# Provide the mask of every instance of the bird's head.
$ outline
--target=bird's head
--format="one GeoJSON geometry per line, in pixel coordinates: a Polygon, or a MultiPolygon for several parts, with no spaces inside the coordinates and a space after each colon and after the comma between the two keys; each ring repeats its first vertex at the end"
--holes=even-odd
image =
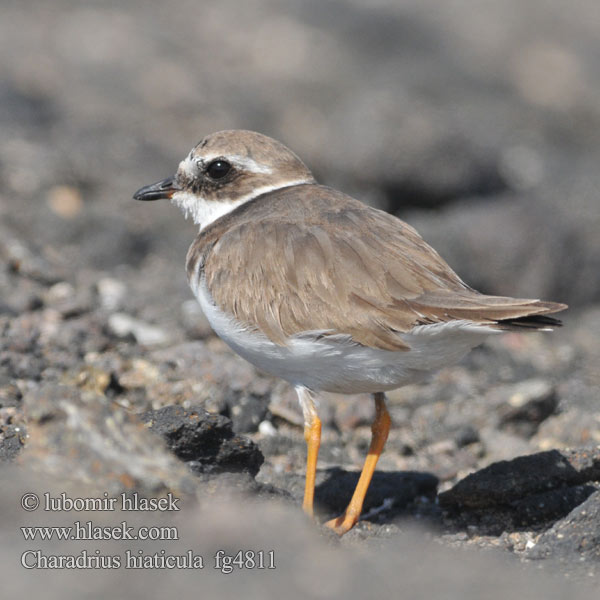
{"type": "Polygon", "coordinates": [[[218,218],[243,203],[265,193],[289,186],[315,182],[314,177],[301,160],[288,148],[274,139],[255,132],[242,130],[225,130],[206,136],[180,164],[175,175],[140,189],[134,194],[134,199],[141,200],[169,199],[203,228],[218,218]]]}

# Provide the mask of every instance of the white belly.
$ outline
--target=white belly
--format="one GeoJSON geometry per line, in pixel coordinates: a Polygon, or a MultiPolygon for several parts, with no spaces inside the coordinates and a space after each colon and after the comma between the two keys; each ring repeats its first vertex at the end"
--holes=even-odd
{"type": "Polygon", "coordinates": [[[259,332],[249,330],[216,307],[202,281],[194,292],[213,330],[237,353],[261,370],[284,379],[296,386],[300,385],[310,389],[342,393],[378,392],[393,389],[418,380],[441,367],[455,363],[471,349],[480,344],[488,335],[499,332],[486,326],[463,320],[417,326],[407,333],[398,335],[410,346],[410,350],[395,352],[365,347],[354,342],[346,335],[336,335],[317,338],[319,332],[307,332],[291,337],[286,346],[277,345],[259,332]]]}

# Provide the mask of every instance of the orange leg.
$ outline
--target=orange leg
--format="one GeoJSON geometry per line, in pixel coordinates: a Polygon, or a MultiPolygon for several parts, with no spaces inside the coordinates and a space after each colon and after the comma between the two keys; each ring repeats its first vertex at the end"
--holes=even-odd
{"type": "Polygon", "coordinates": [[[313,509],[316,468],[321,436],[321,421],[316,414],[314,419],[307,427],[306,425],[304,434],[307,445],[307,463],[306,470],[305,491],[303,503],[303,509],[307,515],[313,517],[313,509]]]}
{"type": "Polygon", "coordinates": [[[391,423],[390,416],[385,405],[385,396],[382,392],[373,395],[375,401],[376,411],[375,419],[372,425],[372,438],[369,450],[361,474],[350,503],[342,515],[325,523],[326,526],[334,530],[337,534],[342,535],[351,529],[357,522],[361,513],[364,499],[378,460],[382,452],[387,439],[391,423]]]}
{"type": "Polygon", "coordinates": [[[321,434],[321,421],[318,417],[312,396],[310,392],[304,388],[297,388],[297,392],[301,403],[304,415],[304,435],[307,446],[307,460],[305,486],[305,490],[303,504],[303,509],[306,514],[313,518],[314,492],[318,454],[320,446],[321,434]]]}

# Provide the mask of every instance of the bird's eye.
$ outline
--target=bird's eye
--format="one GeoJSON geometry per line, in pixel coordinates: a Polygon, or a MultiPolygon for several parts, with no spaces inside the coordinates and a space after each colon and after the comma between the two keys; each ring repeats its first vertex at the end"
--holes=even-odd
{"type": "Polygon", "coordinates": [[[231,164],[226,161],[221,159],[218,159],[213,161],[207,166],[206,171],[207,175],[212,179],[220,179],[224,177],[228,174],[231,169],[231,164]]]}

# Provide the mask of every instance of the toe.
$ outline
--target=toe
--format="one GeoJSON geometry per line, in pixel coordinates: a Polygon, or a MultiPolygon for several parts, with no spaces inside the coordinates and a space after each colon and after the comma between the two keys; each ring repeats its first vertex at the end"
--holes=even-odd
{"type": "Polygon", "coordinates": [[[341,536],[348,532],[349,530],[353,528],[356,523],[358,519],[350,517],[347,515],[342,515],[324,523],[324,526],[333,530],[337,535],[341,536]]]}

